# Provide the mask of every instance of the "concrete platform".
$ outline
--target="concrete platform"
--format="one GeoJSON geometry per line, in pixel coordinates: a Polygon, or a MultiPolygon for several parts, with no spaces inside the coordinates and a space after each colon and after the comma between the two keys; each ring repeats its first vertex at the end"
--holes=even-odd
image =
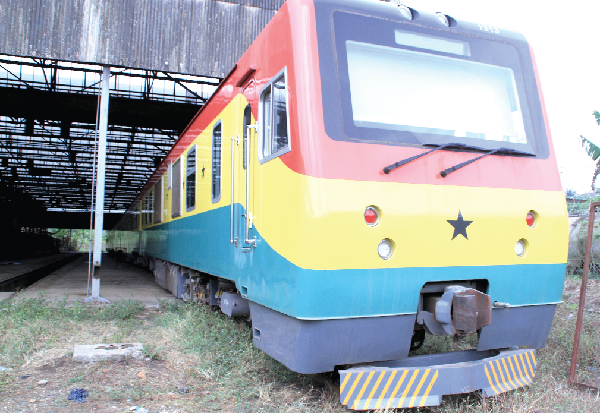
{"type": "Polygon", "coordinates": [[[74,345],[73,361],[80,362],[89,362],[105,360],[120,361],[130,357],[139,358],[144,358],[143,347],[142,343],[113,343],[109,344],[83,345],[74,345]]]}
{"type": "Polygon", "coordinates": [[[55,254],[30,258],[26,258],[17,260],[1,261],[0,264],[0,282],[7,280],[32,271],[67,257],[69,253],[59,253],[55,254]]]}
{"type": "MultiPolygon", "coordinates": [[[[101,281],[100,295],[112,302],[120,300],[134,299],[140,301],[147,307],[159,307],[159,300],[177,300],[172,294],[155,283],[153,274],[143,269],[128,263],[117,262],[104,253],[102,260],[102,266],[99,274],[101,281]]],[[[67,295],[67,302],[71,303],[77,300],[81,301],[85,299],[87,295],[88,269],[88,255],[84,255],[73,262],[68,264],[24,290],[21,294],[24,298],[35,297],[41,292],[51,300],[63,300],[67,295]]]]}

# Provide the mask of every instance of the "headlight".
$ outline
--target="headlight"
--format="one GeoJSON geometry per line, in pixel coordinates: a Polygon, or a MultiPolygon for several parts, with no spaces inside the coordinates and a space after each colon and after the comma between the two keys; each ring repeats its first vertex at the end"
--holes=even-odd
{"type": "Polygon", "coordinates": [[[413,20],[413,14],[412,10],[408,7],[402,4],[398,4],[399,11],[401,15],[405,18],[409,20],[413,20]]]}
{"type": "Polygon", "coordinates": [[[378,253],[381,258],[385,260],[389,259],[392,256],[393,252],[393,248],[392,241],[388,239],[384,239],[379,243],[378,248],[378,253]]]}
{"type": "Polygon", "coordinates": [[[524,239],[520,239],[515,245],[515,253],[520,257],[524,256],[524,255],[526,251],[526,247],[527,241],[524,239]]]}
{"type": "Polygon", "coordinates": [[[449,27],[450,27],[450,23],[448,17],[448,16],[443,13],[439,12],[437,12],[436,15],[438,18],[438,19],[444,26],[449,27]]]}

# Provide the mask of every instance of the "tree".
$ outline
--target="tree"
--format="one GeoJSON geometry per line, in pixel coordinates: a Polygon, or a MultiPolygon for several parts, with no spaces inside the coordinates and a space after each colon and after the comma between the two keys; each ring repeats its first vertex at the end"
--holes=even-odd
{"type": "MultiPolygon", "coordinates": [[[[583,147],[586,152],[596,163],[596,167],[593,176],[591,184],[592,191],[595,191],[595,183],[596,179],[600,173],[600,159],[599,161],[600,153],[600,146],[598,146],[586,138],[580,135],[580,141],[583,147]]],[[[593,115],[596,119],[597,124],[600,126],[600,112],[594,110],[593,115]]]]}

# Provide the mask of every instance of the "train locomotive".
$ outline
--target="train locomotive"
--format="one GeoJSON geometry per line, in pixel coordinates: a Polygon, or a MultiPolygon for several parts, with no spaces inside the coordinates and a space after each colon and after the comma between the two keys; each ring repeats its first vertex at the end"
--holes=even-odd
{"type": "Polygon", "coordinates": [[[158,282],[180,298],[217,305],[230,316],[251,316],[254,345],[294,371],[307,374],[331,371],[340,366],[360,365],[341,374],[342,402],[353,409],[439,405],[440,395],[482,389],[487,396],[528,384],[535,373],[535,349],[544,347],[562,291],[567,260],[568,218],[533,52],[522,34],[476,23],[464,22],[443,14],[427,14],[393,2],[358,0],[287,0],[180,137],[109,237],[109,248],[133,255],[150,266],[158,282]],[[477,332],[478,349],[442,359],[436,364],[471,363],[484,385],[436,391],[436,386],[453,386],[443,370],[410,363],[409,351],[422,343],[425,333],[458,337],[477,332]]]}

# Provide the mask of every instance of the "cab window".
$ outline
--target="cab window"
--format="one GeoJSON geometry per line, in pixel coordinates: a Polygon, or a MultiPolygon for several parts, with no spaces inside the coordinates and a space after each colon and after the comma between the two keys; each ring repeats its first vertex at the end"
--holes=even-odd
{"type": "Polygon", "coordinates": [[[272,79],[270,83],[265,86],[261,92],[259,110],[259,133],[258,146],[260,163],[262,163],[279,156],[290,151],[289,138],[289,122],[287,104],[288,105],[286,75],[286,69],[283,69],[279,74],[272,79]]]}

